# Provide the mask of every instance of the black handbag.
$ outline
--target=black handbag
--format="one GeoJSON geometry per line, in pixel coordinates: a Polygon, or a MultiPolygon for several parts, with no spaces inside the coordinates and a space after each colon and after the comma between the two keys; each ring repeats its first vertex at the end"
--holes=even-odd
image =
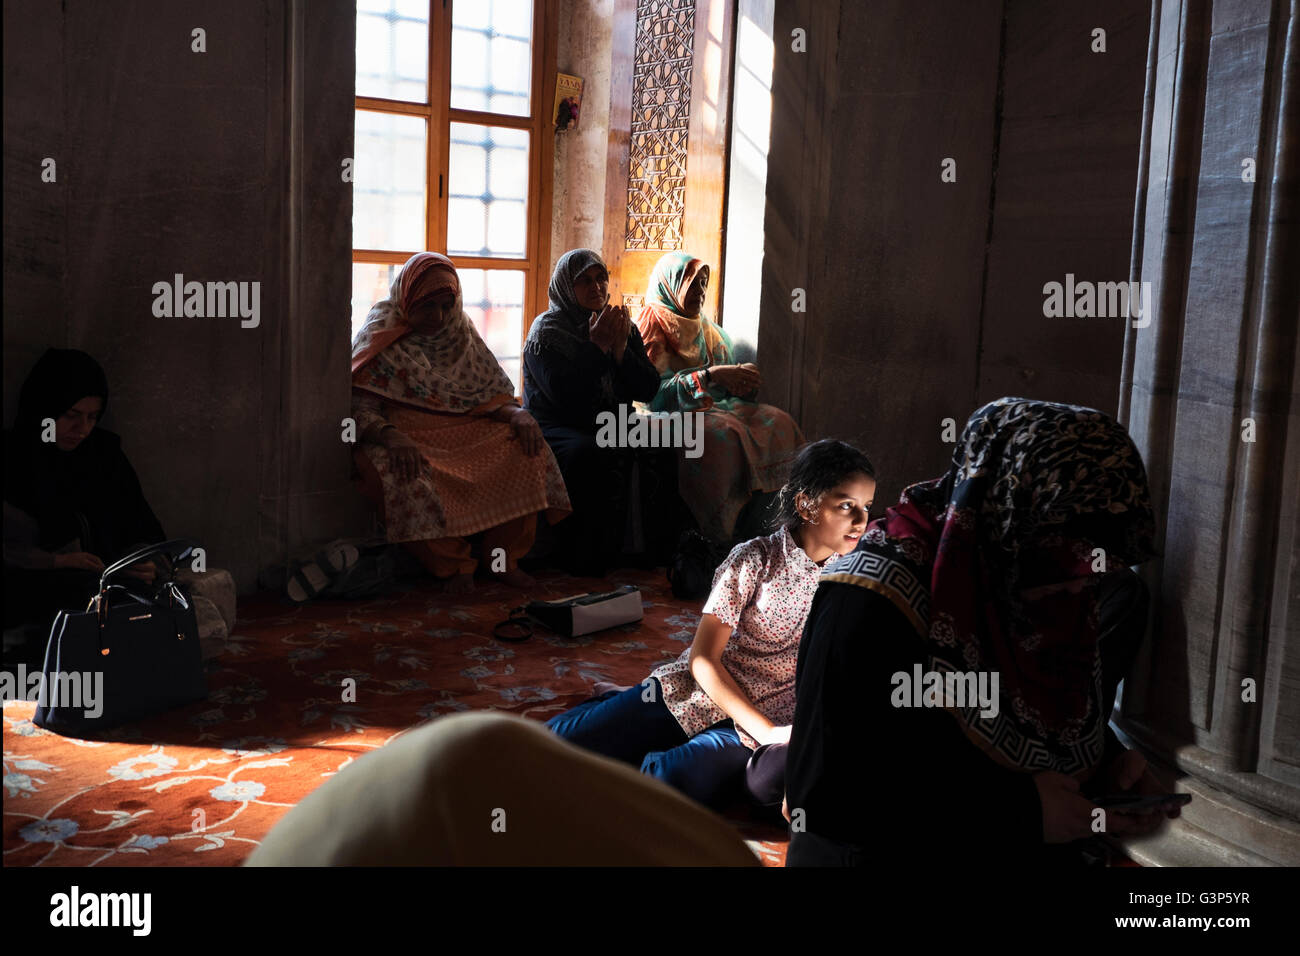
{"type": "Polygon", "coordinates": [[[208,697],[193,603],[188,589],[174,579],[174,567],[187,559],[197,544],[183,538],[142,548],[103,570],[98,592],[85,611],[60,611],[53,622],[43,664],[43,683],[33,721],[38,726],[65,736],[92,737],[98,732],[208,697]],[[169,564],[144,594],[112,582],[115,576],[137,563],[160,554],[169,564]]]}
{"type": "Polygon", "coordinates": [[[687,530],[682,533],[667,571],[667,576],[673,596],[682,600],[700,600],[709,596],[717,568],[727,556],[727,551],[695,530],[687,530]]]}

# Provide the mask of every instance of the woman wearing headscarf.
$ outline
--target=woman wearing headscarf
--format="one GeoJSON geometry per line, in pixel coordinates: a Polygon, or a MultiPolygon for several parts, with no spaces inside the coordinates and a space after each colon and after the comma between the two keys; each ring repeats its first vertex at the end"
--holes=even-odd
{"type": "Polygon", "coordinates": [[[760,371],[752,364],[736,365],[731,340],[724,330],[702,314],[711,269],[703,261],[678,251],[662,256],[651,275],[637,324],[649,355],[660,374],[660,386],[648,409],[658,412],[701,412],[704,417],[706,455],[679,458],[679,491],[705,535],[724,544],[733,538],[741,512],[752,498],[777,491],[783,484],[792,457],[805,440],[796,422],[783,410],[751,400],[761,383],[760,371]]]}
{"type": "Polygon", "coordinates": [[[361,440],[354,457],[361,479],[361,491],[380,507],[388,541],[405,545],[435,577],[448,579],[448,589],[459,594],[471,589],[477,564],[467,537],[482,532],[482,563],[490,565],[503,551],[507,570],[499,575],[508,583],[523,587],[533,582],[516,564],[533,544],[538,511],[554,522],[568,513],[570,506],[560,472],[532,416],[519,406],[512,383],[463,311],[458,275],[450,258],[424,251],[411,257],[394,281],[389,298],[374,305],[353,345],[352,374],[354,415],[361,440]]]}
{"type": "MultiPolygon", "coordinates": [[[[107,408],[108,388],[104,371],[91,355],[72,349],[49,349],[41,356],[22,385],[14,427],[5,434],[4,507],[5,628],[30,627],[33,640],[44,637],[57,610],[81,610],[96,589],[103,568],[140,547],[162,541],[166,535],[144,496],[137,475],[123,452],[119,436],[97,425],[107,408]]],[[[148,561],[128,570],[124,585],[132,578],[143,584],[154,579],[155,567],[148,561]]]]}
{"type": "Polygon", "coordinates": [[[653,399],[660,380],[626,308],[608,303],[608,270],[595,250],[578,249],[566,252],[557,262],[548,290],[549,309],[533,322],[524,349],[524,399],[560,464],[574,508],[574,520],[568,524],[562,559],[573,571],[600,576],[623,552],[629,526],[640,527],[645,540],[642,552],[655,561],[666,561],[685,517],[676,486],[675,463],[672,450],[604,447],[597,440],[601,415],[631,413],[634,402],[653,399]]]}
{"type": "Polygon", "coordinates": [[[1146,630],[1146,591],[1128,566],[1154,557],[1152,509],[1142,457],[1122,426],[1094,409],[1007,397],[980,408],[966,424],[946,476],[905,488],[898,504],[869,526],[856,549],[825,568],[807,622],[796,678],[797,704],[787,762],[787,811],[793,820],[790,865],[860,864],[897,853],[922,862],[935,855],[979,864],[1042,862],[1045,845],[1092,837],[1097,819],[1112,836],[1149,832],[1162,817],[1099,812],[1086,794],[1163,790],[1139,753],[1125,750],[1107,726],[1118,686],[1146,630]],[[933,688],[929,674],[972,674],[986,692],[982,700],[923,694],[917,680],[933,688]]]}

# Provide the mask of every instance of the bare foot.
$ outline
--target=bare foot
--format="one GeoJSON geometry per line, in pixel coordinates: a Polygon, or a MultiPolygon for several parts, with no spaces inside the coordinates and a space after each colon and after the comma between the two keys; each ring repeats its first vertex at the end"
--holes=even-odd
{"type": "Polygon", "coordinates": [[[450,595],[466,595],[472,593],[474,589],[474,577],[472,573],[466,574],[457,574],[445,580],[444,587],[444,592],[450,595]]]}
{"type": "Polygon", "coordinates": [[[536,584],[536,580],[530,575],[518,568],[499,574],[500,580],[513,587],[522,589],[531,587],[536,584]]]}

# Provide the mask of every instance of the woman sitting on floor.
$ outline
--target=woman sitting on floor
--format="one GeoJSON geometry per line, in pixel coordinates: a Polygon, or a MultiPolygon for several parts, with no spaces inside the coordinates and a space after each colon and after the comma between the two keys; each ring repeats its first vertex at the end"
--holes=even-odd
{"type": "Polygon", "coordinates": [[[353,346],[353,406],[360,439],[354,458],[361,477],[361,491],[380,507],[388,541],[403,544],[454,594],[471,591],[476,564],[467,537],[482,531],[481,560],[507,583],[521,588],[533,582],[516,564],[533,544],[538,511],[555,522],[571,508],[558,467],[533,417],[519,406],[510,380],[463,311],[459,280],[453,263],[444,256],[423,251],[410,258],[393,283],[390,298],[374,305],[353,346]]]}
{"type": "Polygon", "coordinates": [[[777,532],[736,546],[718,570],[693,644],[675,661],[657,668],[640,686],[606,692],[547,722],[549,728],[576,745],[639,767],[705,805],[721,810],[745,794],[742,782],[757,750],[767,757],[749,768],[749,791],[755,802],[778,808],[784,788],[784,747],[795,711],[795,668],[803,626],[822,564],[854,547],[866,524],[875,489],[874,469],[862,452],[842,442],[824,439],[805,448],[796,459],[789,481],[781,490],[783,524],[777,532]]]}
{"type": "MultiPolygon", "coordinates": [[[[1079,790],[1158,792],[1162,789],[1137,752],[1125,750],[1107,727],[1119,682],[1132,661],[1145,630],[1147,599],[1141,581],[1126,567],[1153,557],[1153,518],[1143,461],[1124,428],[1093,409],[1006,397],[981,408],[968,421],[945,477],[912,485],[863,536],[855,551],[827,567],[813,603],[799,655],[796,709],[787,762],[787,811],[804,823],[792,833],[788,865],[878,865],[879,861],[947,859],[1018,866],[1046,862],[1043,845],[1090,837],[1097,809],[1079,790]],[[965,676],[946,700],[947,676],[965,676]],[[938,693],[928,673],[946,681],[938,693]]],[[[1161,820],[1107,811],[1106,832],[1115,836],[1148,832],[1161,820]]]]}
{"type": "Polygon", "coordinates": [[[737,520],[748,502],[765,502],[780,487],[791,458],[804,440],[797,423],[783,410],[751,400],[761,383],[760,371],[752,364],[736,365],[731,341],[726,331],[701,314],[710,278],[710,266],[684,253],[671,252],[661,257],[650,278],[638,326],[650,358],[661,375],[660,389],[648,406],[652,412],[703,411],[705,456],[679,458],[679,489],[704,534],[715,541],[730,542],[737,531],[737,520]]]}
{"type": "Polygon", "coordinates": [[[660,380],[626,308],[608,304],[608,271],[597,252],[577,248],[559,257],[549,287],[549,310],[533,322],[524,349],[524,403],[540,424],[546,440],[558,460],[575,510],[561,544],[568,568],[580,574],[601,575],[621,555],[639,552],[652,563],[666,563],[682,527],[690,522],[677,491],[675,452],[670,449],[617,447],[598,441],[602,419],[624,420],[634,413],[633,402],[653,399],[660,380]],[[644,545],[624,547],[631,530],[640,529],[644,545]]]}
{"type": "MultiPolygon", "coordinates": [[[[161,542],[166,537],[115,434],[97,425],[107,406],[108,390],[104,371],[93,357],[79,350],[49,349],[40,357],[22,386],[14,428],[5,434],[4,497],[5,628],[27,628],[28,652],[41,651],[55,613],[61,610],[81,610],[98,590],[99,574],[109,564],[146,545],[161,542]]],[[[127,570],[120,584],[145,586],[155,578],[155,565],[143,562],[127,570]]]]}

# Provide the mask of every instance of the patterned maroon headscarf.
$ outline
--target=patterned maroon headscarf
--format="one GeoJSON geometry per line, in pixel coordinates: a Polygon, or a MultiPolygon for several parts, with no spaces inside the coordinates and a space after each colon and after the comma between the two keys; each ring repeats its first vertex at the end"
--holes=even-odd
{"type": "Polygon", "coordinates": [[[1054,769],[1068,774],[1100,763],[1108,715],[1102,715],[1097,588],[1103,573],[1154,557],[1154,522],[1143,459],[1123,427],[1096,409],[1006,397],[974,412],[958,441],[950,469],[943,478],[911,485],[883,517],[871,523],[853,552],[827,566],[821,579],[865,587],[883,594],[904,613],[926,645],[928,671],[998,671],[1001,697],[998,716],[982,717],[979,706],[948,707],[970,738],[1002,763],[1024,770],[1054,769]],[[1026,590],[1067,581],[1075,586],[1040,596],[1025,595],[1026,590]]]}

